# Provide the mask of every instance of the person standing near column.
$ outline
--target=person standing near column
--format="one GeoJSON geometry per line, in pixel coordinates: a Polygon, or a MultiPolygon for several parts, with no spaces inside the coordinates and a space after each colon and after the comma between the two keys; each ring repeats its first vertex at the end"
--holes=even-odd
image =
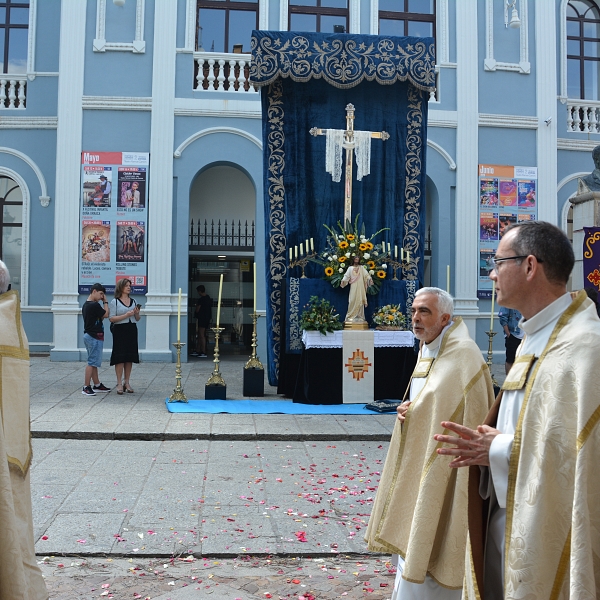
{"type": "Polygon", "coordinates": [[[111,390],[99,381],[98,368],[101,367],[104,338],[103,320],[109,316],[108,303],[105,296],[105,287],[98,283],[94,283],[91,288],[90,294],[82,309],[84,324],[84,343],[87,351],[88,361],[85,372],[84,386],[82,390],[82,395],[95,396],[97,392],[107,392],[111,390]],[[93,390],[90,384],[94,383],[93,390]]]}
{"type": "Polygon", "coordinates": [[[1,368],[0,391],[0,598],[5,599],[47,600],[49,596],[41,571],[37,564],[35,553],[30,481],[30,465],[32,456],[30,426],[29,367],[29,352],[27,338],[21,322],[19,297],[17,291],[8,291],[10,278],[6,265],[0,260],[0,364],[1,368]]]}
{"type": "Polygon", "coordinates": [[[506,357],[505,362],[505,372],[507,375],[514,362],[516,353],[523,337],[523,332],[519,327],[519,322],[522,317],[521,313],[517,310],[501,307],[498,314],[499,322],[503,329],[505,338],[506,357]]]}
{"type": "Polygon", "coordinates": [[[118,281],[115,288],[114,298],[110,304],[110,313],[111,331],[113,338],[113,346],[111,356],[110,365],[115,367],[117,383],[117,394],[122,395],[124,391],[128,393],[135,393],[130,384],[130,377],[133,363],[139,363],[138,340],[138,332],[136,322],[140,320],[140,306],[131,296],[131,281],[125,278],[118,281]]]}

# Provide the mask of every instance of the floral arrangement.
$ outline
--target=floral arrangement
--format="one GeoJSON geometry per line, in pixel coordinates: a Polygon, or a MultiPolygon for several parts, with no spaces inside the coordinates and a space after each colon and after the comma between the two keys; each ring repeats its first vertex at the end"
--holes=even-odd
{"type": "Polygon", "coordinates": [[[359,256],[360,264],[364,266],[372,277],[373,283],[366,291],[370,294],[377,294],[383,281],[387,276],[387,266],[386,262],[389,258],[389,254],[383,249],[383,245],[375,246],[373,239],[388,228],[381,229],[370,237],[366,237],[364,223],[359,230],[358,222],[359,214],[353,224],[347,220],[344,228],[338,220],[339,234],[334,228],[324,225],[329,233],[327,237],[327,248],[311,260],[319,264],[323,267],[324,278],[328,280],[333,287],[339,287],[348,267],[352,265],[355,257],[359,256]]]}
{"type": "Polygon", "coordinates": [[[307,305],[301,315],[300,322],[300,328],[309,331],[318,331],[323,334],[342,329],[343,325],[339,320],[339,314],[335,314],[330,302],[325,299],[320,299],[316,296],[311,296],[307,305]]]}
{"type": "Polygon", "coordinates": [[[406,321],[405,315],[402,313],[400,305],[389,304],[375,309],[372,318],[375,325],[379,327],[391,327],[405,329],[406,321]]]}

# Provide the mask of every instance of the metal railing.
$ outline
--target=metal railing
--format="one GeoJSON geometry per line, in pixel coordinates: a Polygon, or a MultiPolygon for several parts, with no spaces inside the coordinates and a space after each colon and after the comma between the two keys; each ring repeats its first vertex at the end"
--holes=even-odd
{"type": "Polygon", "coordinates": [[[26,109],[26,94],[27,80],[25,75],[0,76],[0,110],[5,109],[26,109]]]}
{"type": "Polygon", "coordinates": [[[570,132],[596,133],[600,133],[600,101],[596,101],[576,99],[567,99],[567,131],[570,132]]]}
{"type": "Polygon", "coordinates": [[[239,219],[237,225],[233,219],[229,224],[226,219],[223,225],[219,219],[216,225],[213,219],[209,225],[206,218],[203,224],[199,219],[195,227],[193,218],[190,225],[189,244],[190,247],[200,247],[204,248],[211,247],[234,247],[242,249],[253,249],[255,242],[255,224],[253,220],[249,226],[247,219],[243,226],[239,219]]]}
{"type": "Polygon", "coordinates": [[[195,72],[193,89],[199,91],[223,91],[241,93],[257,93],[256,89],[249,83],[250,54],[202,52],[195,52],[194,56],[195,72]]]}

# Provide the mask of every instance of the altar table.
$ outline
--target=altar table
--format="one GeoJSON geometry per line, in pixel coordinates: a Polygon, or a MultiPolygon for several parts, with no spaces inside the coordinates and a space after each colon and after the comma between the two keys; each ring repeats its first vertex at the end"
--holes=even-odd
{"type": "MultiPolygon", "coordinates": [[[[294,391],[292,397],[294,402],[310,404],[343,404],[342,381],[342,332],[338,331],[324,336],[317,332],[303,332],[303,348],[300,358],[294,391]]],[[[375,373],[374,396],[375,400],[392,399],[402,399],[409,383],[412,372],[416,363],[416,355],[414,351],[414,337],[411,332],[399,331],[375,331],[374,369],[375,373]]]]}

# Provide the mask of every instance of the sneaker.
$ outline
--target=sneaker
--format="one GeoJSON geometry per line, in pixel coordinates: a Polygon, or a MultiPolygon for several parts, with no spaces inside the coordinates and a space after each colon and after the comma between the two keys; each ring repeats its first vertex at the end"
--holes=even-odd
{"type": "Polygon", "coordinates": [[[93,387],[93,391],[96,392],[109,392],[110,390],[110,388],[108,388],[102,383],[101,382],[98,386],[94,385],[93,387]]]}
{"type": "Polygon", "coordinates": [[[203,353],[199,354],[198,356],[201,358],[207,358],[207,354],[203,353]]]}
{"type": "Polygon", "coordinates": [[[96,394],[92,388],[91,386],[84,386],[82,390],[82,394],[88,396],[95,396],[96,394]]]}
{"type": "Polygon", "coordinates": [[[190,356],[198,356],[198,352],[196,351],[192,351],[191,353],[190,351],[190,356]]]}

